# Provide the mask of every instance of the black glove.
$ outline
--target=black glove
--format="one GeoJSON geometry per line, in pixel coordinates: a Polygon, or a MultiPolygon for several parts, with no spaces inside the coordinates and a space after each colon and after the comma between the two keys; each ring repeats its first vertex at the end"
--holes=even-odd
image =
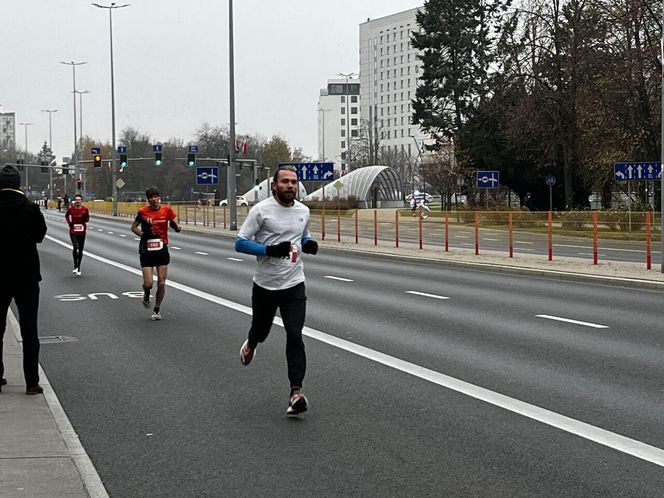
{"type": "Polygon", "coordinates": [[[302,246],[302,251],[305,253],[314,255],[317,254],[318,250],[318,246],[317,242],[311,239],[305,242],[302,246]]]}
{"type": "Polygon", "coordinates": [[[285,241],[275,245],[270,245],[266,247],[266,255],[271,257],[286,258],[290,257],[290,251],[291,245],[290,241],[285,241]]]}

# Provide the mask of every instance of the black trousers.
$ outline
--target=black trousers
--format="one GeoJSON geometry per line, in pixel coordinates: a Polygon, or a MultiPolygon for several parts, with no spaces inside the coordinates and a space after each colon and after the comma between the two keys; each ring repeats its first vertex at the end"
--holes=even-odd
{"type": "Polygon", "coordinates": [[[4,376],[3,351],[3,339],[6,326],[7,311],[13,298],[18,309],[20,330],[23,344],[23,369],[26,386],[34,386],[39,383],[38,366],[40,345],[37,326],[39,301],[39,282],[34,282],[15,287],[0,286],[0,378],[4,376]]]}
{"type": "Polygon", "coordinates": [[[304,325],[306,310],[306,301],[305,286],[303,282],[291,288],[280,290],[267,290],[254,283],[252,291],[252,322],[248,337],[250,345],[254,346],[265,341],[270,331],[277,308],[279,308],[286,333],[286,353],[288,369],[288,375],[291,387],[302,387],[306,369],[306,360],[305,347],[302,338],[302,329],[304,325]]]}
{"type": "Polygon", "coordinates": [[[70,237],[72,244],[73,249],[72,253],[73,255],[74,267],[80,269],[80,265],[82,260],[85,241],[85,234],[70,234],[70,237]]]}

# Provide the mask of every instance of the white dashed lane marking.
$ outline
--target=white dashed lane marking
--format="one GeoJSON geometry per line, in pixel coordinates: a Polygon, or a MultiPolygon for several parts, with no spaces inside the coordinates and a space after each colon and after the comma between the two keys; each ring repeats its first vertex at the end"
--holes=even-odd
{"type": "Polygon", "coordinates": [[[238,258],[230,257],[229,257],[226,259],[233,261],[242,262],[243,260],[238,258]]]}
{"type": "Polygon", "coordinates": [[[196,251],[196,254],[208,256],[206,255],[210,255],[209,254],[204,252],[196,251]]]}
{"type": "Polygon", "coordinates": [[[170,246],[172,249],[177,250],[181,250],[181,248],[176,246],[170,246]]]}
{"type": "Polygon", "coordinates": [[[560,317],[548,315],[536,315],[537,317],[546,319],[568,323],[585,326],[593,328],[602,329],[609,328],[608,326],[594,323],[581,321],[560,317]]]}
{"type": "Polygon", "coordinates": [[[339,281],[348,282],[354,282],[352,281],[354,280],[350,279],[339,277],[327,275],[323,277],[325,278],[339,281]]]}
{"type": "Polygon", "coordinates": [[[408,294],[416,295],[426,297],[443,300],[451,299],[449,297],[432,294],[416,291],[411,291],[404,291],[408,294]]]}

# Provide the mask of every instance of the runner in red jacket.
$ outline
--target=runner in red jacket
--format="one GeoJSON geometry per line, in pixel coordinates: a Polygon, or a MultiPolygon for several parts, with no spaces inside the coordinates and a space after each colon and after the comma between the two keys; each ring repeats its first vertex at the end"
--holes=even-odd
{"type": "Polygon", "coordinates": [[[69,227],[70,238],[73,246],[73,252],[74,268],[72,272],[74,276],[81,276],[81,271],[80,269],[87,228],[87,223],[89,220],[89,211],[82,203],[82,195],[76,194],[74,198],[74,203],[68,207],[65,217],[69,227]]]}

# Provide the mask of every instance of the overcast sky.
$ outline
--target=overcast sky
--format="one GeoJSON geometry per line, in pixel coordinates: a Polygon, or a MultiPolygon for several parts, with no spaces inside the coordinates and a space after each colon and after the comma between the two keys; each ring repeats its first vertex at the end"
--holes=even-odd
{"type": "MultiPolygon", "coordinates": [[[[359,23],[422,5],[421,0],[234,0],[236,118],[238,134],[279,135],[308,155],[316,156],[317,102],[319,90],[339,72],[359,72],[359,23]]],[[[150,135],[154,142],[180,138],[188,144],[204,121],[219,127],[229,123],[228,23],[228,0],[129,0],[130,7],[113,10],[113,25],[117,135],[128,126],[150,135]]],[[[16,112],[17,123],[28,122],[28,149],[35,153],[48,138],[48,114],[41,109],[58,109],[53,115],[53,149],[59,161],[73,152],[73,128],[72,69],[59,61],[88,62],[76,69],[76,90],[92,92],[83,96],[83,133],[99,141],[111,143],[109,13],[84,0],[0,0],[0,112],[16,112]]],[[[17,124],[17,147],[24,149],[24,127],[17,124]]]]}

